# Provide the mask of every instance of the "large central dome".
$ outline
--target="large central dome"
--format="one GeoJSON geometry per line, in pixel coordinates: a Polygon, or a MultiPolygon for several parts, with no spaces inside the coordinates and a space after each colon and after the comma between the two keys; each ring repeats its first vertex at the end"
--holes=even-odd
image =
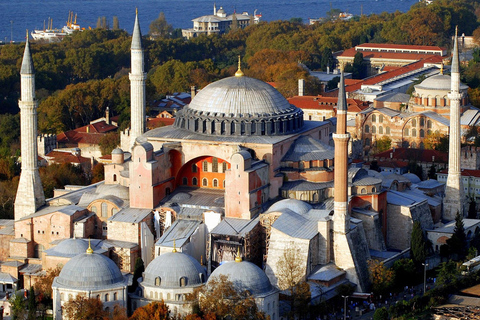
{"type": "Polygon", "coordinates": [[[303,126],[303,111],[292,105],[275,89],[263,81],[243,76],[235,76],[220,80],[209,85],[202,89],[182,111],[177,113],[174,126],[198,133],[212,135],[281,135],[296,132],[303,126]]]}

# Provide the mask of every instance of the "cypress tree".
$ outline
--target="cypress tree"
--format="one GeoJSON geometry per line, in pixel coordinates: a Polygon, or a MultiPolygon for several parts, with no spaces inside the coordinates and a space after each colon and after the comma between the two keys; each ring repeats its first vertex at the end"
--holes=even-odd
{"type": "Polygon", "coordinates": [[[413,229],[411,235],[411,255],[412,259],[418,267],[422,263],[424,263],[426,258],[427,253],[426,246],[426,242],[424,236],[423,231],[421,227],[420,222],[416,221],[413,226],[413,229]]]}
{"type": "Polygon", "coordinates": [[[464,227],[463,218],[458,210],[455,219],[455,225],[453,234],[451,238],[446,241],[449,247],[449,252],[452,253],[454,260],[461,260],[465,258],[467,250],[467,241],[464,227]]]}

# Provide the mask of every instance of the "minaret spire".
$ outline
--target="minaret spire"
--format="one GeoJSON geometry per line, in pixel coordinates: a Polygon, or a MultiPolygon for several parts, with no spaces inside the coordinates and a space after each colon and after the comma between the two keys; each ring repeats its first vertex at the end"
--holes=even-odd
{"type": "Polygon", "coordinates": [[[464,203],[465,197],[463,184],[461,176],[460,160],[461,154],[461,143],[460,120],[461,107],[460,107],[462,95],[460,92],[460,77],[459,60],[458,45],[457,26],[455,32],[453,55],[451,67],[451,91],[448,95],[450,102],[450,121],[449,144],[449,157],[448,174],[445,192],[443,219],[448,220],[454,220],[457,212],[464,216],[464,203]]]}
{"type": "Polygon", "coordinates": [[[128,144],[128,148],[122,140],[122,143],[122,148],[129,150],[133,147],[136,138],[140,137],[145,132],[146,98],[145,90],[146,74],[144,71],[144,54],[141,39],[142,38],[138,16],[138,10],[137,8],[133,34],[132,33],[131,54],[131,71],[129,75],[131,90],[131,128],[129,136],[124,133],[123,141],[127,136],[128,144]]]}
{"type": "Polygon", "coordinates": [[[28,215],[35,213],[37,209],[45,203],[45,199],[37,164],[38,159],[37,142],[37,102],[35,98],[35,72],[32,58],[27,29],[27,37],[22,64],[20,72],[21,84],[21,98],[19,102],[21,127],[21,173],[14,208],[14,215],[16,221],[28,215]]]}

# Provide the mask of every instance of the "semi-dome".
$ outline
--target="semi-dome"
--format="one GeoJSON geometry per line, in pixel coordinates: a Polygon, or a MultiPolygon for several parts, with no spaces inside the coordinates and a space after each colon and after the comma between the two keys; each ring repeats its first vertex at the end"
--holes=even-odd
{"type": "MultiPolygon", "coordinates": [[[[434,76],[429,77],[424,80],[418,85],[415,86],[416,89],[444,90],[449,91],[451,90],[451,78],[449,75],[439,74],[434,76]]],[[[461,90],[466,89],[469,87],[462,83],[461,82],[460,87],[461,90]]]]}
{"type": "Polygon", "coordinates": [[[296,213],[303,215],[305,214],[313,208],[311,205],[303,201],[295,199],[283,199],[273,204],[267,211],[268,212],[281,211],[285,209],[289,209],[296,213]]]}
{"type": "Polygon", "coordinates": [[[212,272],[207,283],[207,289],[210,281],[213,279],[218,278],[222,275],[226,276],[228,281],[231,281],[238,292],[249,291],[253,296],[262,295],[271,292],[273,288],[268,278],[262,269],[250,262],[246,261],[239,262],[235,261],[233,262],[225,262],[212,272]]]}
{"type": "Polygon", "coordinates": [[[104,255],[93,253],[84,253],[76,256],[66,263],[59,275],[55,280],[55,284],[70,288],[79,288],[92,290],[100,288],[104,288],[123,284],[125,280],[117,265],[110,259],[104,255]]]}
{"type": "Polygon", "coordinates": [[[279,135],[288,134],[298,131],[303,125],[303,111],[292,105],[274,88],[263,81],[240,75],[226,78],[210,84],[200,91],[192,100],[190,104],[177,113],[174,126],[198,133],[212,135],[279,135]]]}
{"type": "Polygon", "coordinates": [[[181,286],[190,287],[201,285],[206,281],[206,270],[198,261],[189,255],[178,252],[169,252],[161,255],[156,258],[149,264],[145,270],[142,284],[152,286],[167,288],[177,288],[181,286]]]}

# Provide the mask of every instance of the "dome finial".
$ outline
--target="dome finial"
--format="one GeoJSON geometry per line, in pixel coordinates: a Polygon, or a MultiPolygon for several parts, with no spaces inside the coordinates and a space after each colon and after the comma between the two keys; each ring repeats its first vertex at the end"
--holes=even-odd
{"type": "Polygon", "coordinates": [[[86,251],[87,254],[93,254],[94,251],[93,250],[91,247],[91,241],[89,237],[89,246],[87,250],[86,251]]]}
{"type": "Polygon", "coordinates": [[[235,74],[236,77],[240,77],[244,76],[244,74],[241,69],[241,58],[239,54],[238,59],[238,69],[235,74]]]}
{"type": "Polygon", "coordinates": [[[136,15],[138,15],[138,7],[136,7],[136,15]]]}
{"type": "Polygon", "coordinates": [[[176,247],[176,243],[174,238],[173,240],[173,248],[172,252],[175,253],[177,252],[176,247]]]}
{"type": "Polygon", "coordinates": [[[235,262],[242,262],[242,259],[240,255],[240,247],[238,247],[237,252],[237,254],[235,258],[235,262]]]}

